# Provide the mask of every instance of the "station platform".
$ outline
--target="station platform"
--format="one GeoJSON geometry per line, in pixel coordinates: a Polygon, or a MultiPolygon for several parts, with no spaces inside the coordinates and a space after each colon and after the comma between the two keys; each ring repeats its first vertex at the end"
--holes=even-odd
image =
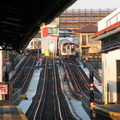
{"type": "Polygon", "coordinates": [[[27,118],[22,111],[20,106],[0,106],[0,120],[29,120],[27,118]]]}
{"type": "Polygon", "coordinates": [[[94,113],[95,111],[95,119],[93,120],[120,120],[120,104],[114,104],[110,105],[111,104],[107,105],[102,105],[94,106],[93,109],[94,113]]]}

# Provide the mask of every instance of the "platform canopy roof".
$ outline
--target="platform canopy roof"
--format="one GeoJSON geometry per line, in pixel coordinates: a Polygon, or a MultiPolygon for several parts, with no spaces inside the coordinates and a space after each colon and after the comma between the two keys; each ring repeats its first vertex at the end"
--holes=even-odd
{"type": "Polygon", "coordinates": [[[39,30],[42,23],[48,24],[49,23],[57,17],[66,9],[76,1],[77,0],[0,0],[0,45],[4,51],[4,49],[13,49],[20,52],[21,51],[23,51],[26,46],[27,46],[29,42],[35,35],[39,30]]]}

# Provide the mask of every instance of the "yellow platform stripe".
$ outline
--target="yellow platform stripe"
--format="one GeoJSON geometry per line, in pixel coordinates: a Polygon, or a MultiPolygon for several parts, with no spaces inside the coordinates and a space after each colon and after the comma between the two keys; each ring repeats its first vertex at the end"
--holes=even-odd
{"type": "Polygon", "coordinates": [[[94,104],[93,109],[104,111],[104,112],[109,113],[111,111],[107,110],[106,110],[97,106],[96,107],[94,104]]]}
{"type": "Polygon", "coordinates": [[[24,114],[20,106],[17,106],[19,113],[22,119],[23,120],[28,120],[28,119],[24,114]]]}
{"type": "Polygon", "coordinates": [[[94,110],[98,110],[100,114],[101,113],[101,115],[114,119],[117,117],[117,118],[120,118],[120,112],[111,112],[110,110],[107,110],[99,107],[101,107],[95,106],[93,107],[94,110]],[[104,113],[107,113],[107,114],[102,114],[104,112],[104,113]],[[108,114],[108,115],[107,115],[108,114]]]}
{"type": "Polygon", "coordinates": [[[24,114],[20,114],[20,115],[22,119],[23,120],[28,120],[26,116],[24,114]]]}

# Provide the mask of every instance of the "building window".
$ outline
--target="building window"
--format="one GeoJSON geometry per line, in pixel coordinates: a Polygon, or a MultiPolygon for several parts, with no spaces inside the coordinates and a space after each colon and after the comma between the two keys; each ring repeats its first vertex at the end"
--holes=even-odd
{"type": "Polygon", "coordinates": [[[118,35],[114,35],[116,36],[111,37],[110,42],[111,47],[112,46],[120,44],[119,43],[119,39],[118,35]]]}
{"type": "Polygon", "coordinates": [[[91,43],[92,42],[92,38],[91,40],[92,36],[93,35],[88,35],[88,43],[91,43]]]}
{"type": "Polygon", "coordinates": [[[48,28],[48,35],[52,35],[57,34],[57,28],[48,28]]]}
{"type": "Polygon", "coordinates": [[[33,45],[33,42],[31,42],[31,45],[33,45]]]}
{"type": "Polygon", "coordinates": [[[86,45],[86,35],[83,35],[82,38],[82,45],[86,45]]]}

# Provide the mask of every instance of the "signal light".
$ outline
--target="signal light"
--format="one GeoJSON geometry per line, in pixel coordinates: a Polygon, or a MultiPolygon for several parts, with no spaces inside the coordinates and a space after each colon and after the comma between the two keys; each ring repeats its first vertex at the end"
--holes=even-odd
{"type": "Polygon", "coordinates": [[[65,49],[64,51],[63,49],[62,53],[66,53],[65,49]]]}
{"type": "Polygon", "coordinates": [[[90,106],[91,108],[94,104],[94,102],[90,102],[90,106]]]}
{"type": "Polygon", "coordinates": [[[90,87],[94,87],[94,84],[92,83],[90,83],[90,87]]]}
{"type": "Polygon", "coordinates": [[[94,92],[92,91],[90,91],[90,96],[89,94],[90,100],[90,102],[94,102],[94,92]]]}
{"type": "Polygon", "coordinates": [[[93,76],[93,71],[90,71],[90,82],[89,80],[90,84],[89,82],[90,90],[90,95],[89,93],[90,100],[90,104],[89,102],[91,108],[94,104],[94,90],[93,92],[94,88],[94,84],[93,81],[94,83],[93,76]]]}
{"type": "Polygon", "coordinates": [[[89,98],[90,104],[89,102],[91,108],[94,104],[94,92],[90,90],[90,95],[89,93],[90,100],[89,98]]]}

